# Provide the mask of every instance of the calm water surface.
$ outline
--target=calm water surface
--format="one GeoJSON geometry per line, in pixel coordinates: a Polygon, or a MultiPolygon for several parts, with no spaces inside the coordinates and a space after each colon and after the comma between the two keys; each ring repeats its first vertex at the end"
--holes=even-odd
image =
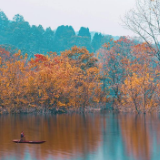
{"type": "Polygon", "coordinates": [[[121,114],[117,114],[105,112],[105,113],[76,114],[68,115],[63,114],[61,115],[6,115],[0,116],[0,160],[74,160],[156,160],[160,159],[160,115],[143,115],[121,114]],[[46,140],[45,144],[17,144],[12,142],[13,139],[19,139],[21,131],[24,131],[27,140],[46,140]]]}

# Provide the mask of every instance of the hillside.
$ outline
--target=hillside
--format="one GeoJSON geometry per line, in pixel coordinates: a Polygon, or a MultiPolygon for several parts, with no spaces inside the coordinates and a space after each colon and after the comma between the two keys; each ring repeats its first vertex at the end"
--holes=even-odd
{"type": "Polygon", "coordinates": [[[12,51],[16,48],[21,50],[23,55],[27,52],[30,58],[36,53],[40,53],[45,54],[50,51],[59,53],[60,54],[61,51],[67,50],[76,45],[76,46],[81,47],[85,47],[91,52],[96,52],[104,43],[108,43],[109,42],[111,38],[113,38],[117,39],[117,37],[114,37],[110,35],[104,35],[100,33],[95,32],[91,32],[90,33],[89,28],[81,27],[79,31],[75,32],[72,26],[64,26],[64,25],[57,27],[57,29],[53,31],[50,27],[45,29],[44,29],[42,25],[37,26],[33,25],[30,25],[29,22],[25,21],[23,17],[24,16],[22,16],[18,14],[13,17],[13,20],[9,20],[5,14],[5,13],[1,11],[0,14],[0,44],[4,47],[6,47],[12,51]]]}

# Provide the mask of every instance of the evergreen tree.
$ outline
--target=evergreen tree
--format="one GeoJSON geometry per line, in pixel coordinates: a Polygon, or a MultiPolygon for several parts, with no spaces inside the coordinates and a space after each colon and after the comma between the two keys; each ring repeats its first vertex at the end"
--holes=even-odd
{"type": "Polygon", "coordinates": [[[94,52],[99,49],[102,45],[103,41],[102,43],[103,39],[104,35],[103,37],[101,33],[100,34],[96,33],[95,34],[93,37],[92,44],[93,53],[94,52]]]}
{"type": "Polygon", "coordinates": [[[55,51],[54,38],[54,31],[52,31],[50,27],[46,29],[44,33],[44,34],[43,38],[44,37],[43,41],[44,45],[44,49],[46,52],[49,51],[55,51]]]}
{"type": "Polygon", "coordinates": [[[8,28],[8,24],[9,22],[7,17],[3,11],[0,11],[0,44],[6,43],[7,39],[6,35],[7,33],[6,29],[8,28]]]}
{"type": "Polygon", "coordinates": [[[72,38],[75,36],[75,32],[73,28],[71,27],[73,26],[67,26],[61,25],[63,26],[59,26],[56,31],[55,34],[54,44],[55,46],[55,51],[59,52],[62,51],[67,50],[65,49],[69,49],[75,44],[72,42],[72,38]]]}
{"type": "Polygon", "coordinates": [[[78,34],[78,38],[77,36],[75,41],[76,43],[75,42],[76,46],[81,47],[85,47],[91,52],[92,51],[91,48],[91,35],[89,31],[89,28],[81,27],[78,34]]]}

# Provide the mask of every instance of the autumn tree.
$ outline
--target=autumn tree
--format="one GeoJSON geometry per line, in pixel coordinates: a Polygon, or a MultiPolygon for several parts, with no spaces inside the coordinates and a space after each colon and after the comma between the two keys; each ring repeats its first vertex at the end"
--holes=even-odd
{"type": "Polygon", "coordinates": [[[158,59],[160,60],[160,46],[159,42],[160,34],[160,4],[159,0],[137,0],[136,7],[136,8],[129,11],[125,16],[123,21],[126,27],[131,30],[143,39],[150,48],[154,48],[156,52],[154,52],[158,59]]]}
{"type": "Polygon", "coordinates": [[[77,80],[76,81],[76,87],[80,86],[82,93],[80,93],[82,98],[82,101],[85,100],[84,102],[84,106],[89,104],[92,101],[100,102],[104,97],[102,96],[104,96],[101,91],[101,83],[99,78],[100,74],[99,75],[99,70],[98,63],[97,65],[98,60],[94,55],[93,53],[89,53],[89,52],[87,49],[83,48],[79,48],[75,46],[76,47],[72,47],[72,49],[64,52],[62,52],[62,56],[66,57],[68,62],[73,66],[80,69],[81,70],[81,74],[81,75],[79,75],[78,74],[75,76],[77,80]],[[83,77],[83,80],[81,76],[82,75],[83,77]]]}
{"type": "Polygon", "coordinates": [[[89,52],[86,48],[82,48],[74,46],[74,47],[71,48],[71,50],[68,50],[61,53],[64,56],[69,58],[67,59],[71,62],[70,63],[76,66],[81,68],[81,69],[85,70],[92,67],[98,67],[97,64],[98,59],[95,57],[93,53],[89,53],[89,52]]]}
{"type": "Polygon", "coordinates": [[[126,107],[127,110],[131,109],[135,110],[134,109],[138,112],[142,111],[143,113],[150,111],[157,109],[157,108],[159,104],[159,100],[157,95],[159,95],[159,91],[157,89],[159,82],[159,74],[158,70],[159,70],[158,62],[153,55],[155,50],[150,49],[146,43],[142,43],[144,44],[139,44],[132,47],[132,52],[131,52],[134,56],[135,58],[131,60],[127,59],[123,59],[122,62],[124,64],[124,68],[128,68],[128,73],[125,77],[124,83],[122,84],[121,85],[121,89],[122,99],[120,104],[120,108],[126,107]]]}
{"type": "Polygon", "coordinates": [[[13,55],[8,54],[7,57],[7,58],[2,54],[6,54],[8,53],[4,51],[6,50],[1,50],[1,57],[0,76],[0,83],[1,83],[0,87],[1,91],[2,91],[0,96],[1,102],[1,106],[6,107],[16,106],[18,107],[24,102],[22,102],[24,97],[23,97],[25,92],[24,91],[23,89],[25,72],[26,58],[25,58],[22,56],[20,51],[19,51],[13,55]],[[9,56],[9,60],[8,58],[9,56]]]}
{"type": "Polygon", "coordinates": [[[109,86],[110,90],[110,95],[111,99],[115,102],[116,100],[121,101],[121,97],[120,86],[124,81],[124,78],[127,73],[127,69],[123,67],[122,59],[125,58],[132,59],[131,50],[131,46],[135,45],[134,44],[133,41],[126,37],[121,37],[119,40],[115,41],[111,40],[111,42],[104,45],[104,48],[103,48],[99,50],[99,54],[100,62],[102,66],[101,71],[102,80],[105,81],[102,83],[107,84],[103,87],[108,88],[109,86]]]}
{"type": "MultiPolygon", "coordinates": [[[[49,107],[51,106],[66,107],[80,107],[84,108],[92,103],[99,103],[102,99],[104,102],[104,96],[101,91],[101,84],[98,77],[99,75],[99,70],[97,64],[96,65],[97,59],[84,48],[73,47],[72,49],[64,52],[63,51],[61,56],[58,56],[53,53],[50,53],[49,56],[40,55],[40,54],[35,55],[35,59],[30,60],[31,67],[34,73],[32,74],[34,78],[32,83],[37,91],[33,91],[32,97],[36,100],[37,98],[37,104],[49,107]]],[[[34,88],[31,85],[30,89],[34,88]]]]}

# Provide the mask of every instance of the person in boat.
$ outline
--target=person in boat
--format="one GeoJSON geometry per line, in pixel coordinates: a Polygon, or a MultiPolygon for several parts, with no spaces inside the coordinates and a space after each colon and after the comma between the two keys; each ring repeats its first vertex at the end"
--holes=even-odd
{"type": "Polygon", "coordinates": [[[21,134],[21,138],[20,141],[24,141],[25,140],[24,136],[24,132],[22,130],[21,134]]]}

